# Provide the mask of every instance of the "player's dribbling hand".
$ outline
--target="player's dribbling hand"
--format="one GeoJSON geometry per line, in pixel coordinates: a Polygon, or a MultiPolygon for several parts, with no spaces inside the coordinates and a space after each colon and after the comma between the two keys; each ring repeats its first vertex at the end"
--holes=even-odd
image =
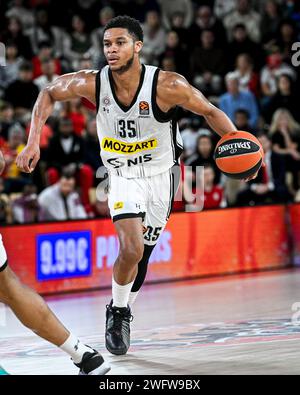
{"type": "Polygon", "coordinates": [[[25,148],[22,151],[17,157],[16,159],[16,163],[20,170],[26,173],[30,173],[34,170],[37,163],[40,157],[40,149],[38,144],[27,144],[25,148]]]}
{"type": "MultiPolygon", "coordinates": [[[[247,182],[256,178],[258,174],[259,170],[256,172],[256,173],[251,176],[248,177],[243,180],[246,182],[247,182]]],[[[263,160],[262,165],[261,167],[265,167],[266,166],[264,161],[263,160]]]]}

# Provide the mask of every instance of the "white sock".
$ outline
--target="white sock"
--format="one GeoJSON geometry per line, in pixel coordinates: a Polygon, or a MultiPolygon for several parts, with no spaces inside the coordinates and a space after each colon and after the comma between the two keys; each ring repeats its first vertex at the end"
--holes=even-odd
{"type": "Polygon", "coordinates": [[[70,335],[67,339],[59,348],[71,356],[72,360],[76,363],[80,363],[85,352],[93,352],[93,350],[89,347],[83,344],[77,337],[72,334],[70,334],[70,335]]]}
{"type": "Polygon", "coordinates": [[[129,296],[133,283],[133,281],[128,284],[124,285],[119,285],[112,277],[112,291],[113,303],[113,307],[118,307],[120,308],[127,307],[129,298],[129,296]]]}
{"type": "Polygon", "coordinates": [[[133,305],[139,293],[139,291],[135,291],[137,292],[130,292],[128,303],[130,307],[133,305]]]}

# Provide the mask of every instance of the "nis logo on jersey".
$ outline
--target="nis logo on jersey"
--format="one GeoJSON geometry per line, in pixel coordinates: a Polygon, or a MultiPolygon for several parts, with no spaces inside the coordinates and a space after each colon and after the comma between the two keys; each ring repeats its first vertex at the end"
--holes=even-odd
{"type": "Polygon", "coordinates": [[[104,138],[103,137],[101,146],[104,151],[105,151],[124,154],[134,154],[142,151],[154,149],[157,147],[157,139],[150,139],[145,141],[132,143],[125,143],[113,138],[104,138]]]}

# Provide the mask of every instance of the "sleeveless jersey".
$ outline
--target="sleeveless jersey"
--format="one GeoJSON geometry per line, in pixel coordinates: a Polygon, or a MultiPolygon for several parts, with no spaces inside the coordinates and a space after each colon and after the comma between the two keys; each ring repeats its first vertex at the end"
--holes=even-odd
{"type": "Polygon", "coordinates": [[[125,106],[119,102],[115,92],[113,78],[109,66],[105,66],[96,76],[97,124],[97,130],[100,146],[102,160],[107,169],[114,174],[128,178],[152,176],[166,171],[177,163],[182,150],[182,141],[177,124],[174,118],[176,109],[172,109],[165,113],[160,110],[156,102],[156,94],[159,69],[153,66],[142,65],[142,69],[139,86],[130,106],[125,106]]]}

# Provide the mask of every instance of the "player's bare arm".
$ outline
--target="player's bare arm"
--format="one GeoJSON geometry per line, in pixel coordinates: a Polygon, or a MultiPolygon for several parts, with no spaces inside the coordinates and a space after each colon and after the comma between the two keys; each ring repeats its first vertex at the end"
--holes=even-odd
{"type": "MultiPolygon", "coordinates": [[[[187,110],[202,116],[204,117],[209,125],[215,132],[221,136],[227,133],[232,132],[237,130],[236,127],[226,114],[208,101],[200,91],[188,83],[188,81],[182,76],[174,72],[169,72],[161,71],[158,78],[157,99],[158,106],[164,111],[168,111],[171,107],[180,106],[187,110]]],[[[245,179],[245,181],[249,181],[257,176],[257,173],[245,179]]]]}
{"type": "Polygon", "coordinates": [[[211,128],[222,137],[225,134],[236,130],[235,126],[225,113],[220,110],[207,100],[201,92],[189,84],[187,80],[182,76],[173,72],[167,72],[161,71],[159,75],[157,93],[157,103],[164,112],[175,106],[180,106],[185,109],[204,117],[211,128]]]}
{"type": "Polygon", "coordinates": [[[39,159],[40,155],[39,144],[41,131],[45,123],[52,112],[56,101],[65,101],[74,99],[80,97],[84,97],[95,104],[95,78],[97,71],[83,70],[77,72],[66,74],[59,77],[40,92],[33,109],[31,123],[30,131],[27,144],[23,151],[18,156],[16,160],[17,166],[23,171],[28,173],[33,171],[39,159]]]}

